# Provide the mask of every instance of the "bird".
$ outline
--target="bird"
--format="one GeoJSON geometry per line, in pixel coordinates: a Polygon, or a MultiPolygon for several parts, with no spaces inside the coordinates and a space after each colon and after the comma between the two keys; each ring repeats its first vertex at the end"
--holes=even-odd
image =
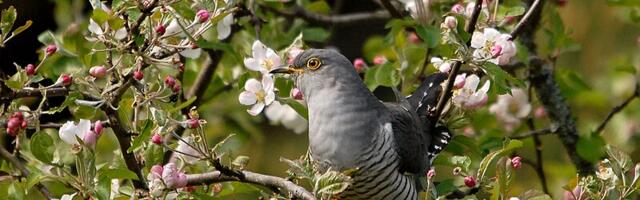
{"type": "Polygon", "coordinates": [[[437,73],[428,76],[425,80],[410,96],[404,97],[395,90],[396,102],[382,102],[368,89],[351,63],[345,56],[334,50],[322,49],[307,49],[294,58],[291,64],[283,65],[270,71],[273,74],[289,73],[296,86],[302,93],[308,109],[309,133],[309,152],[311,159],[318,170],[354,170],[351,174],[351,184],[339,195],[339,199],[419,199],[419,192],[426,186],[422,184],[434,158],[448,143],[452,136],[448,128],[430,117],[442,89],[441,83],[447,78],[447,74],[437,73]]]}

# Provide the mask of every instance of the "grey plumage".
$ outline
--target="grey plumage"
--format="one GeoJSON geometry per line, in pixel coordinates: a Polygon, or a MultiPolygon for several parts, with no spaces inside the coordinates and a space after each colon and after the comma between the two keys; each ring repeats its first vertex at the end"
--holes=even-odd
{"type": "Polygon", "coordinates": [[[344,199],[417,199],[421,187],[418,180],[425,175],[430,166],[430,160],[449,142],[450,136],[446,127],[436,126],[435,119],[430,119],[428,114],[430,107],[434,107],[441,89],[440,83],[447,77],[443,74],[432,75],[408,98],[399,98],[397,102],[384,103],[377,99],[366,87],[349,61],[343,55],[331,50],[312,49],[306,50],[295,58],[291,66],[273,71],[292,73],[297,86],[303,93],[309,112],[309,140],[311,157],[321,170],[331,169],[338,170],[357,169],[352,176],[353,184],[340,196],[344,199]],[[316,68],[316,61],[320,62],[316,68]]]}

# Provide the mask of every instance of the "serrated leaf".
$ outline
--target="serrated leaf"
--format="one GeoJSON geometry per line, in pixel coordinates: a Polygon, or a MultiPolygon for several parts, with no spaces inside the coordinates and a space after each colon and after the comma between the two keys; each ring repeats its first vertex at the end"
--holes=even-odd
{"type": "Polygon", "coordinates": [[[51,164],[52,161],[55,148],[54,149],[53,139],[45,132],[41,131],[36,133],[31,137],[30,145],[31,149],[31,153],[39,160],[45,163],[50,164],[51,164]]]}
{"type": "Polygon", "coordinates": [[[489,76],[491,80],[491,87],[495,89],[497,94],[506,94],[511,92],[508,82],[510,82],[518,87],[522,87],[524,84],[522,81],[513,77],[496,64],[489,62],[485,62],[481,67],[489,76]]]}
{"type": "Polygon", "coordinates": [[[512,151],[518,148],[522,147],[523,143],[521,141],[517,140],[509,140],[503,147],[502,149],[495,151],[492,152],[485,156],[480,163],[479,170],[478,168],[477,176],[479,181],[482,181],[491,163],[497,158],[507,155],[512,151]]]}
{"type": "Polygon", "coordinates": [[[145,142],[150,140],[151,136],[151,133],[150,135],[153,125],[153,124],[152,120],[146,120],[144,125],[139,135],[134,139],[130,148],[126,150],[128,151],[126,152],[131,152],[135,151],[145,143],[145,142]]]}
{"type": "Polygon", "coordinates": [[[375,79],[377,83],[378,84],[383,86],[394,87],[400,82],[399,76],[398,72],[392,63],[388,62],[378,67],[380,69],[376,70],[375,79]]]}
{"type": "Polygon", "coordinates": [[[5,82],[6,85],[10,88],[16,90],[22,89],[24,84],[28,81],[28,77],[24,71],[18,71],[5,82]]]}
{"type": "Polygon", "coordinates": [[[9,7],[9,8],[2,10],[2,12],[0,16],[0,30],[2,31],[2,35],[8,35],[17,17],[17,13],[16,9],[12,6],[9,7]]]}
{"type": "Polygon", "coordinates": [[[416,31],[422,40],[424,40],[427,45],[428,48],[432,48],[436,47],[439,43],[440,39],[440,29],[435,26],[417,26],[416,28],[415,26],[416,31]]]}
{"type": "Polygon", "coordinates": [[[334,195],[339,193],[345,190],[350,184],[350,177],[335,171],[327,171],[327,172],[318,177],[315,182],[314,189],[314,193],[321,196],[330,195],[334,195]]]}

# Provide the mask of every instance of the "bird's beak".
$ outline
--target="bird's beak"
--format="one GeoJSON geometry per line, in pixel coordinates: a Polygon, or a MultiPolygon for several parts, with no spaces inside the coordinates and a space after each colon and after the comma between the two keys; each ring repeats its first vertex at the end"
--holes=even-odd
{"type": "Polygon", "coordinates": [[[287,74],[298,73],[302,72],[302,69],[297,69],[292,66],[294,65],[282,65],[268,72],[273,74],[278,73],[283,73],[287,74]]]}

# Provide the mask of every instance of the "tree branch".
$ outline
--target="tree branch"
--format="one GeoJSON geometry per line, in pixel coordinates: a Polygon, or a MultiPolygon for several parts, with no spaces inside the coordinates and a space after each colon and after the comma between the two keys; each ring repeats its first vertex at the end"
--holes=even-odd
{"type": "MultiPolygon", "coordinates": [[[[430,113],[432,119],[438,120],[442,113],[446,104],[451,97],[455,78],[457,75],[462,65],[462,61],[455,61],[448,77],[446,86],[440,96],[437,104],[435,112],[430,113]]],[[[482,7],[482,0],[476,0],[476,2],[469,22],[465,28],[465,31],[470,34],[473,34],[482,7]]],[[[471,38],[466,42],[466,46],[470,46],[471,38]]]]}
{"type": "MultiPolygon", "coordinates": [[[[4,146],[0,145],[0,156],[11,163],[11,164],[19,170],[20,170],[22,178],[23,177],[28,177],[30,172],[28,170],[21,162],[21,161],[12,154],[6,150],[4,146]]],[[[46,187],[40,183],[38,183],[34,186],[36,186],[38,190],[42,193],[44,197],[48,199],[52,199],[53,197],[46,187]]]]}
{"type": "Polygon", "coordinates": [[[606,126],[613,116],[621,111],[629,104],[634,100],[639,97],[640,97],[640,83],[636,83],[635,89],[633,95],[627,98],[624,102],[619,105],[612,108],[612,109],[603,121],[597,128],[595,132],[597,134],[602,132],[606,126]]]}
{"type": "Polygon", "coordinates": [[[392,17],[397,18],[401,18],[404,16],[398,10],[390,1],[391,0],[380,0],[380,2],[382,5],[388,12],[392,17]]]}
{"type": "Polygon", "coordinates": [[[512,31],[510,34],[511,36],[510,40],[515,40],[522,31],[526,29],[527,24],[533,19],[538,20],[535,18],[539,18],[540,13],[542,8],[542,0],[535,0],[530,6],[529,10],[527,12],[512,31]]]}
{"type": "Polygon", "coordinates": [[[199,174],[191,174],[187,175],[187,179],[188,185],[198,185],[215,183],[233,181],[256,184],[265,186],[270,187],[274,187],[282,189],[290,193],[295,197],[306,200],[315,200],[314,195],[302,187],[286,179],[274,176],[260,174],[248,171],[241,171],[243,178],[234,177],[225,175],[216,170],[212,172],[205,173],[199,174]]]}
{"type": "Polygon", "coordinates": [[[266,6],[262,6],[266,9],[278,14],[289,17],[298,17],[303,19],[311,23],[338,26],[347,26],[357,24],[369,23],[373,22],[386,21],[390,19],[391,17],[388,12],[383,10],[372,12],[366,12],[354,13],[339,15],[326,15],[314,13],[307,10],[297,5],[293,7],[293,11],[283,11],[273,8],[266,6]]]}
{"type": "Polygon", "coordinates": [[[529,137],[546,135],[555,133],[555,131],[550,128],[546,128],[542,129],[529,131],[520,135],[516,136],[511,136],[510,139],[524,139],[529,137]]]}

